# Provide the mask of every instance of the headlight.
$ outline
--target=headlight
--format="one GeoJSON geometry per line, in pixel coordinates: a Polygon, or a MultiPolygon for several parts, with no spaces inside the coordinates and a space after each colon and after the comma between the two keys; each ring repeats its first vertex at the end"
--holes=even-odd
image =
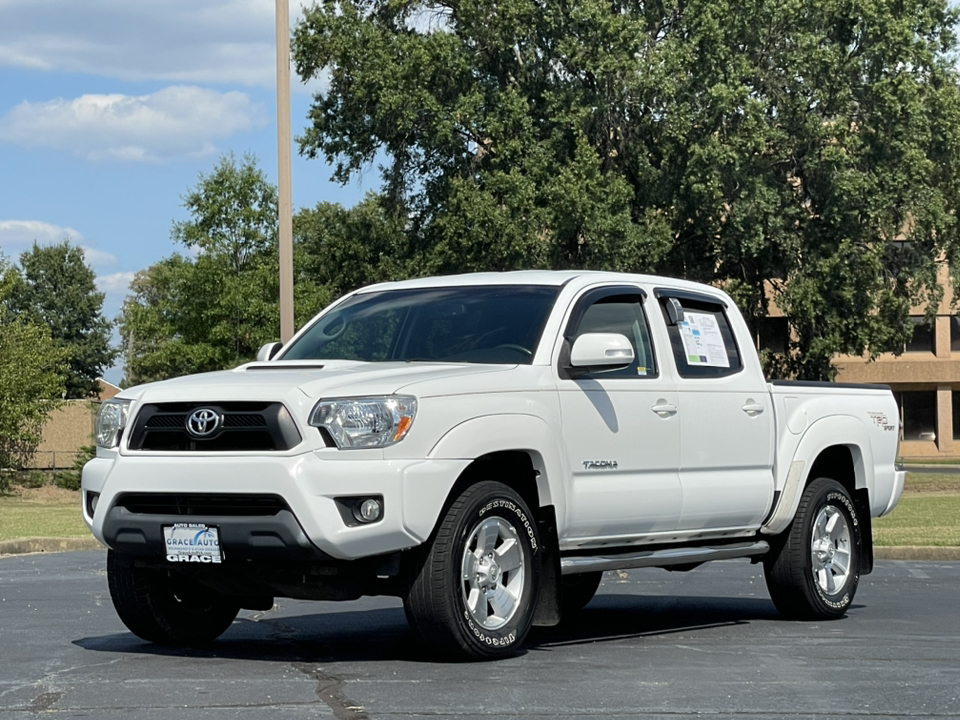
{"type": "Polygon", "coordinates": [[[119,443],[120,435],[126,424],[128,411],[131,401],[128,400],[111,399],[104,401],[101,405],[97,415],[96,426],[96,441],[98,446],[105,448],[115,448],[119,443]]]}
{"type": "Polygon", "coordinates": [[[407,396],[386,396],[384,397],[344,398],[324,400],[315,407],[311,415],[310,424],[327,430],[339,448],[369,448],[389,446],[402,440],[410,429],[416,414],[417,399],[407,396]]]}

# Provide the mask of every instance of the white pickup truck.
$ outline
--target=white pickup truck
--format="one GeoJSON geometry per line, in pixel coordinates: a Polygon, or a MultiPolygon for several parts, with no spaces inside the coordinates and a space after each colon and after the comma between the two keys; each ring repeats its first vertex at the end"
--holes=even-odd
{"type": "Polygon", "coordinates": [[[83,469],[83,515],[96,537],[108,547],[108,582],[117,613],[133,634],[157,643],[190,644],[212,641],[228,628],[241,608],[270,609],[276,597],[348,601],[364,595],[398,595],[415,634],[439,655],[481,658],[516,653],[533,624],[555,624],[590,601],[605,570],[647,567],[688,570],[706,561],[737,557],[763,563],[771,598],[784,616],[810,620],[839,617],[849,608],[861,576],[872,571],[871,518],[889,513],[900,500],[905,474],[895,468],[899,432],[898,411],[888,387],[765,381],[747,325],[728,295],[718,289],[680,280],[629,274],[533,271],[420,279],[365,287],[338,300],[305,326],[287,345],[269,344],[254,361],[239,368],[133,387],[103,404],[97,420],[97,456],[83,469]]]}

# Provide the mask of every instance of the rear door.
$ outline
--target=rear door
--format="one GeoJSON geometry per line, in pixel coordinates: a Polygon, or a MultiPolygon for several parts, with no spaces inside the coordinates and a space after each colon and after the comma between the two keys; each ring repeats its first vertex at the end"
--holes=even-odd
{"type": "Polygon", "coordinates": [[[732,321],[740,321],[742,337],[747,337],[746,328],[735,308],[727,308],[725,300],[709,295],[658,287],[655,293],[671,342],[671,354],[677,374],[676,384],[679,397],[681,444],[679,471],[684,503],[677,530],[740,528],[759,526],[772,502],[773,488],[774,421],[771,397],[761,370],[753,355],[745,356],[738,345],[732,321]],[[672,322],[670,306],[682,308],[682,321],[672,322]]]}

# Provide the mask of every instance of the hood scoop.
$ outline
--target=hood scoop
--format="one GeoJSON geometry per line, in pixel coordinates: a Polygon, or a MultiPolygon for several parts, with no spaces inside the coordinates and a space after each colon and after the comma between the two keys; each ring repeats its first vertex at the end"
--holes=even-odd
{"type": "Polygon", "coordinates": [[[265,362],[263,363],[252,363],[244,367],[244,371],[279,371],[288,370],[292,371],[315,370],[320,370],[324,368],[325,364],[295,363],[287,363],[265,362]]]}

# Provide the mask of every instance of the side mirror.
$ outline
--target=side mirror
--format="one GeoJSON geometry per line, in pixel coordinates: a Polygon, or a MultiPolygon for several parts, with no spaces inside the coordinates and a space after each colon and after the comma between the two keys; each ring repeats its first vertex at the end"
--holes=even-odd
{"type": "Polygon", "coordinates": [[[570,366],[582,372],[600,371],[620,369],[629,366],[635,359],[634,350],[629,340],[623,335],[616,333],[587,333],[577,338],[571,350],[570,357],[570,366]]]}
{"type": "Polygon", "coordinates": [[[280,342],[275,342],[271,343],[267,343],[260,348],[256,356],[256,361],[261,362],[271,360],[279,351],[284,345],[280,342]]]}

